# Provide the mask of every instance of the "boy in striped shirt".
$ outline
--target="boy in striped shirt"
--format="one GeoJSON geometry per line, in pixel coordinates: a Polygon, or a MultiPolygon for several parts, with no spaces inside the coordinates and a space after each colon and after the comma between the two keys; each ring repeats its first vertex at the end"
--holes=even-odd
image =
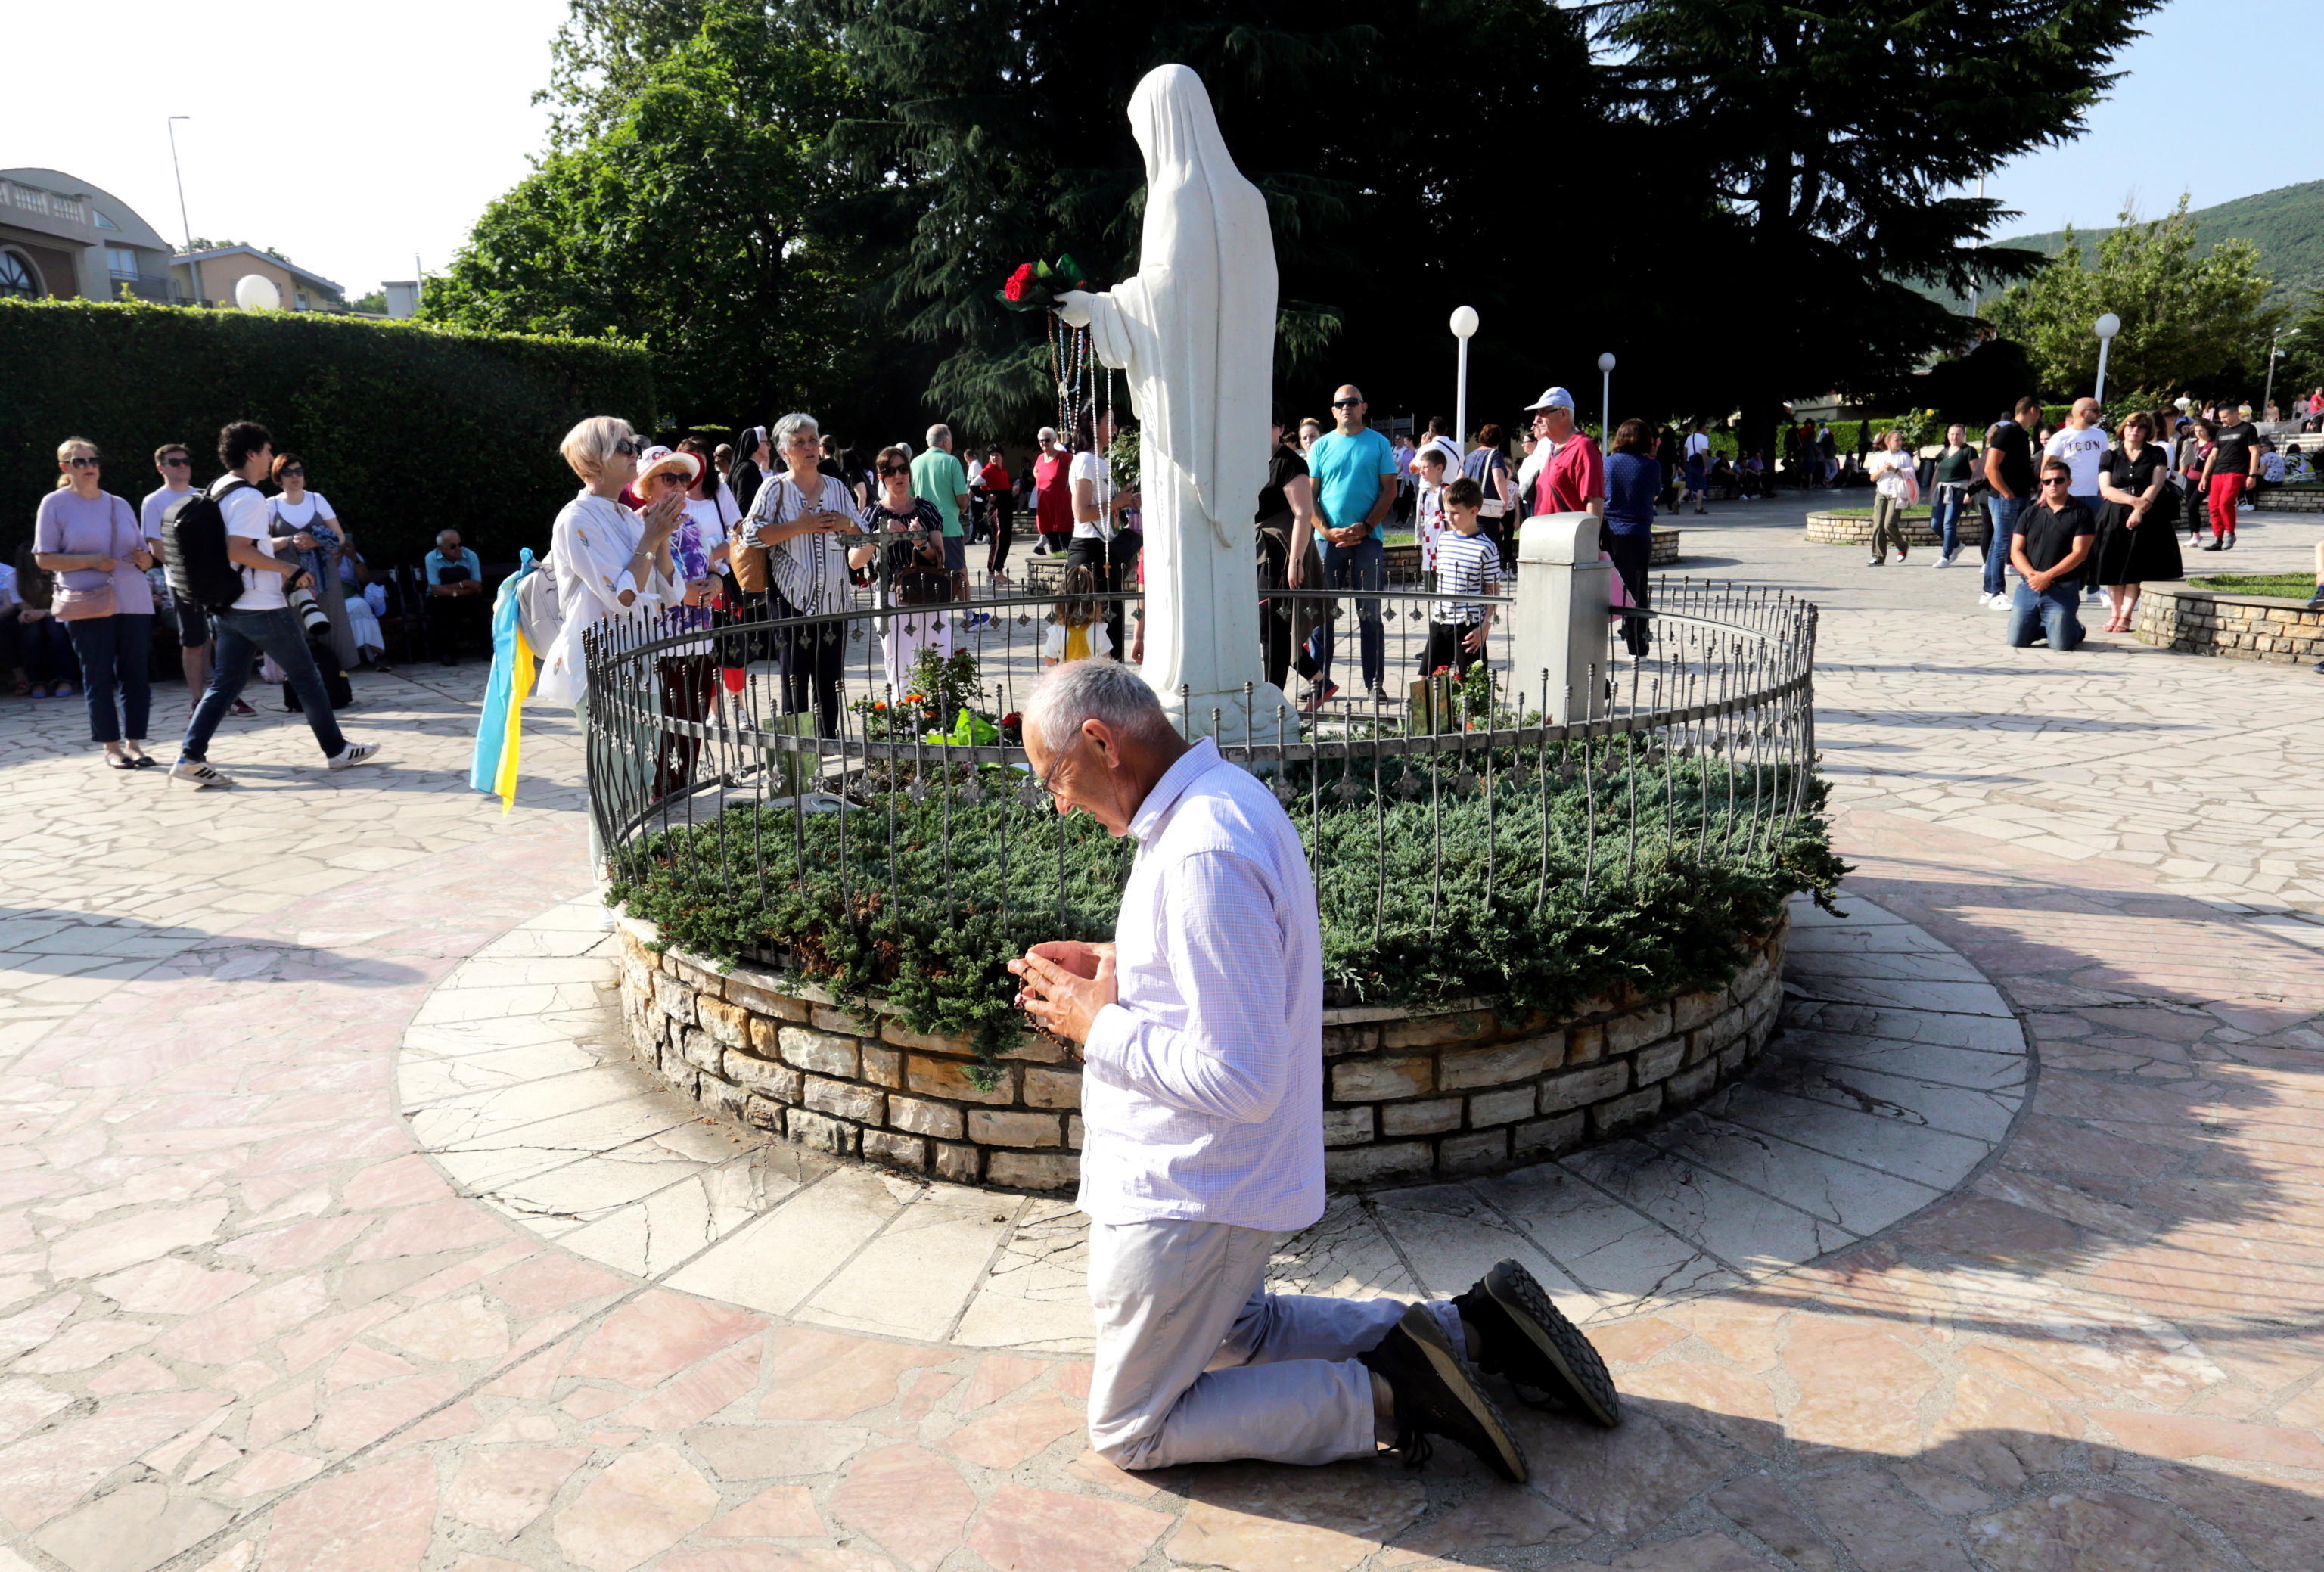
{"type": "MultiPolygon", "coordinates": [[[[1443,487],[1443,501],[1449,528],[1435,546],[1436,593],[1449,596],[1499,594],[1501,566],[1498,547],[1480,533],[1482,491],[1476,480],[1463,476],[1443,487]]],[[[1428,642],[1419,667],[1424,677],[1446,668],[1459,675],[1482,656],[1494,608],[1480,602],[1438,601],[1433,607],[1428,642]]]]}

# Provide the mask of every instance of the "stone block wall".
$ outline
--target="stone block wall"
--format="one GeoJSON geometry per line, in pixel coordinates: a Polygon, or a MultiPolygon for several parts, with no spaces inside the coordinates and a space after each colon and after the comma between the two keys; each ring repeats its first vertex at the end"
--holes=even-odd
{"type": "Polygon", "coordinates": [[[2145,643],[2176,651],[2276,663],[2312,664],[2324,658],[2324,611],[2308,609],[2300,600],[2149,586],[2139,600],[2133,634],[2145,643]]]}
{"type": "Polygon", "coordinates": [[[2263,493],[2247,504],[2256,511],[2308,513],[2324,513],[2324,491],[2279,489],[2263,493]]]}
{"type": "MultiPolygon", "coordinates": [[[[1860,517],[1829,512],[1808,513],[1805,522],[1805,537],[1810,543],[1868,546],[1872,537],[1872,521],[1868,513],[1860,517]]],[[[1906,511],[1902,526],[1904,536],[1909,545],[1934,547],[1941,543],[1925,508],[1906,511]]],[[[1990,522],[1981,505],[1964,509],[1958,533],[1963,546],[1983,546],[1990,522]]]]}
{"type": "MultiPolygon", "coordinates": [[[[1080,1072],[1057,1042],[1028,1034],[983,1068],[968,1040],[913,1033],[894,1017],[870,1018],[843,1008],[825,991],[748,966],[724,973],[675,950],[657,953],[652,926],[624,920],[621,988],[625,1028],[635,1057],[708,1109],[816,1150],[963,1184],[1028,1191],[1064,1190],[1078,1179],[1080,1072]]],[[[1743,1070],[1775,1031],[1786,929],[1779,923],[1723,990],[1661,997],[1599,997],[1564,1021],[1480,1005],[1416,1014],[1397,1007],[1327,1011],[1324,1034],[1326,1176],[1334,1189],[1488,1171],[1547,1158],[1653,1124],[1695,1102],[1743,1070]]]]}

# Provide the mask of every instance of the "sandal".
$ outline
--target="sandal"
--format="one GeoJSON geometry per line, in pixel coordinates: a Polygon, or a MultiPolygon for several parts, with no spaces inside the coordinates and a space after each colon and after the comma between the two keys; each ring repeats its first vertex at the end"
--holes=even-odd
{"type": "Polygon", "coordinates": [[[137,766],[124,754],[107,753],[103,755],[107,768],[123,771],[134,771],[137,766]]]}

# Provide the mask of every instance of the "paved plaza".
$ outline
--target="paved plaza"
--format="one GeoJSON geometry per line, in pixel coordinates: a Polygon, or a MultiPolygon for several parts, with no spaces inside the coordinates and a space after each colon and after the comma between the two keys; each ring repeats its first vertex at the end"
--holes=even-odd
{"type": "MultiPolygon", "coordinates": [[[[1685,572],[1779,585],[1821,605],[1819,735],[1850,877],[1841,919],[1802,909],[1787,976],[1786,1031],[1748,1085],[1647,1137],[1507,1178],[1345,1199],[1277,1258],[1277,1281],[1335,1293],[1453,1290],[1499,1253],[1523,1256],[1605,1349],[1629,1404],[1617,1432],[1521,1410],[1535,1483],[1508,1487],[1448,1447],[1416,1474],[1388,1459],[1312,1470],[1231,1464],[1128,1476],[1089,1456],[1079,1427],[1088,1373],[1075,1216],[1056,1202],[950,1189],[822,1161],[697,1116],[626,1062],[585,868],[571,722],[534,718],[515,812],[466,789],[478,668],[358,677],[350,735],[386,744],[383,768],[327,775],[296,717],[230,723],[211,752],[243,788],[199,794],[98,768],[77,703],[0,701],[0,780],[16,810],[0,954],[0,1572],[1301,1572],[1587,1565],[1647,1572],[2098,1572],[2313,1568],[2324,1561],[2324,676],[2146,649],[2105,633],[2074,654],[2006,650],[1969,566],[1865,568],[1859,549],[1806,545],[1788,499],[1685,517],[1685,572]]],[[[2226,567],[2301,570],[2324,521],[2259,514],[2226,567]]]]}

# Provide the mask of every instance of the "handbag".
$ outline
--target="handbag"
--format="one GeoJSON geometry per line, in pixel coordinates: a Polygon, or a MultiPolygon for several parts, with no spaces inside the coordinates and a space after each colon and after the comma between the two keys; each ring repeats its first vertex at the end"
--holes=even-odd
{"type": "Polygon", "coordinates": [[[117,609],[115,587],[109,578],[102,586],[80,590],[59,581],[55,589],[53,614],[60,621],[69,622],[113,616],[117,609]]]}

